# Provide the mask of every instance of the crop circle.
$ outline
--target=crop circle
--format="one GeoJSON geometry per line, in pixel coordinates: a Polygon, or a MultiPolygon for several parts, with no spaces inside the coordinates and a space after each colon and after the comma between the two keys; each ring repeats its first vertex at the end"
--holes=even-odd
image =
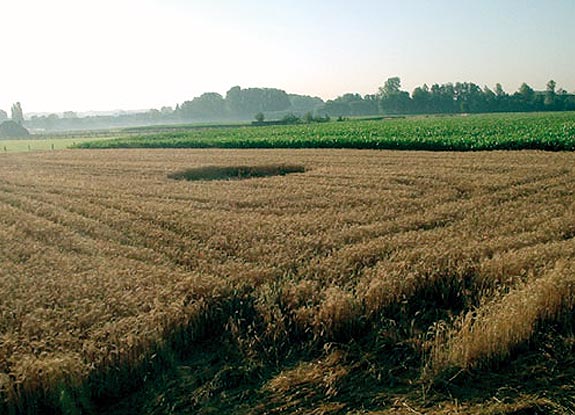
{"type": "Polygon", "coordinates": [[[200,181],[225,180],[239,180],[275,176],[283,176],[294,173],[302,173],[306,171],[305,167],[301,165],[270,164],[272,165],[248,166],[244,165],[240,166],[207,166],[183,170],[168,174],[168,178],[177,180],[200,181]]]}

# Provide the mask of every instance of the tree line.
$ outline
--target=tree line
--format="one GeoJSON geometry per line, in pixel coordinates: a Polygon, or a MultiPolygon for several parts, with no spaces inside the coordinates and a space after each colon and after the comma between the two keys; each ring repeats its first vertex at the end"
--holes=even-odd
{"type": "MultiPolygon", "coordinates": [[[[498,112],[575,111],[575,95],[569,93],[550,80],[543,91],[537,91],[524,82],[515,93],[507,93],[498,82],[493,89],[470,82],[461,82],[418,86],[410,93],[402,89],[400,77],[391,77],[373,94],[348,93],[326,102],[320,98],[303,95],[291,94],[277,88],[244,88],[233,86],[224,96],[215,92],[208,92],[173,107],[164,107],[139,113],[124,113],[115,115],[79,117],[73,111],[61,114],[35,115],[25,120],[25,126],[37,130],[57,130],[92,129],[168,123],[234,121],[251,120],[258,114],[258,119],[280,119],[291,115],[310,118],[385,115],[481,113],[498,112]]],[[[24,124],[24,118],[21,105],[17,102],[12,108],[12,119],[19,124],[24,124]]],[[[0,122],[8,118],[6,112],[0,110],[0,122]]]]}
{"type": "Polygon", "coordinates": [[[487,86],[481,87],[471,82],[461,82],[418,86],[410,93],[401,89],[401,81],[399,77],[388,78],[375,94],[361,95],[357,93],[348,93],[326,102],[320,99],[307,96],[289,95],[283,90],[268,88],[254,88],[242,89],[238,86],[232,88],[227,92],[225,97],[217,93],[206,93],[176,107],[175,114],[182,119],[214,119],[234,117],[243,119],[263,114],[279,115],[286,111],[300,115],[308,113],[338,117],[343,116],[390,115],[413,114],[439,114],[548,111],[566,111],[575,110],[575,96],[560,88],[551,80],[547,83],[545,91],[536,91],[524,82],[514,94],[507,93],[499,83],[492,89],[487,86]]]}
{"type": "Polygon", "coordinates": [[[228,91],[225,96],[213,92],[209,92],[179,104],[175,108],[167,106],[143,112],[133,113],[122,113],[114,115],[98,115],[82,117],[76,113],[70,111],[60,114],[32,115],[26,119],[26,126],[37,131],[100,129],[115,127],[123,127],[160,124],[164,123],[168,124],[194,122],[243,121],[252,119],[256,113],[266,113],[267,117],[275,117],[280,118],[288,114],[300,114],[313,113],[323,106],[324,102],[321,98],[294,94],[289,94],[282,90],[273,88],[249,88],[243,89],[236,85],[228,91]]]}
{"type": "Polygon", "coordinates": [[[176,106],[175,114],[183,119],[203,119],[236,118],[241,119],[252,118],[255,114],[264,113],[279,113],[289,111],[296,113],[313,112],[322,106],[325,102],[320,98],[293,94],[289,94],[280,89],[272,88],[251,88],[243,89],[236,85],[226,93],[225,97],[215,92],[205,93],[200,96],[176,106]]]}
{"type": "Polygon", "coordinates": [[[362,96],[356,93],[342,95],[336,99],[327,101],[321,110],[328,114],[334,116],[343,116],[417,114],[445,114],[468,113],[513,112],[548,111],[575,111],[575,95],[569,93],[561,88],[557,89],[556,83],[552,79],[548,82],[544,91],[536,91],[524,82],[514,94],[508,94],[498,82],[493,90],[487,86],[482,87],[470,82],[463,82],[439,84],[434,84],[430,87],[426,84],[415,88],[411,94],[401,89],[401,81],[399,77],[394,77],[388,79],[376,94],[362,96]]]}

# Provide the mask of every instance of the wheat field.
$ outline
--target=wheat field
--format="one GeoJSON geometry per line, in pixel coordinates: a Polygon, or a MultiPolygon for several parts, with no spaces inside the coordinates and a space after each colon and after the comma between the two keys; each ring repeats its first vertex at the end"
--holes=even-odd
{"type": "MultiPolygon", "coordinates": [[[[0,413],[89,412],[96,402],[127,393],[170,362],[169,351],[193,348],[197,341],[226,333],[247,355],[264,356],[279,368],[262,388],[264,394],[283,393],[303,383],[326,385],[323,392],[334,399],[321,413],[337,413],[352,408],[336,400],[338,380],[350,374],[330,345],[345,344],[374,333],[380,342],[408,345],[417,362],[415,380],[427,386],[463,371],[483,370],[514,358],[549,327],[561,333],[571,331],[575,301],[575,153],[517,152],[460,153],[321,150],[68,150],[43,153],[0,154],[0,413]],[[236,180],[186,181],[169,178],[192,167],[298,165],[306,170],[287,175],[236,180]],[[304,362],[282,371],[281,361],[298,347],[326,357],[319,366],[304,362]]],[[[269,405],[296,412],[296,407],[271,399],[269,405]]]]}

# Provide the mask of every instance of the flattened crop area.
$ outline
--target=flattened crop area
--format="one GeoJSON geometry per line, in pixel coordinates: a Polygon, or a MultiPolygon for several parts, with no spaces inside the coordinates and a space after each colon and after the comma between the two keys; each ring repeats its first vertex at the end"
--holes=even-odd
{"type": "MultiPolygon", "coordinates": [[[[327,354],[325,344],[342,344],[371,334],[379,346],[402,345],[414,360],[415,380],[440,379],[446,373],[485,367],[508,359],[551,323],[557,332],[570,327],[575,299],[575,154],[532,152],[445,153],[328,150],[93,150],[0,155],[0,412],[85,409],[96,401],[128,391],[166,362],[166,351],[194,347],[194,341],[225,333],[255,356],[275,356],[279,361],[299,346],[327,354]],[[264,166],[297,164],[303,171],[285,175],[232,180],[191,181],[170,179],[174,173],[209,166],[264,166]]],[[[314,372],[310,362],[267,380],[260,393],[276,396],[303,388],[301,379],[286,384],[296,373],[314,372]]],[[[362,369],[341,358],[332,386],[336,389],[346,377],[362,369]]],[[[349,408],[331,391],[318,405],[329,405],[339,411],[349,408]]],[[[367,368],[364,374],[376,384],[381,376],[367,368]]],[[[269,404],[290,411],[289,405],[269,399],[269,404]]],[[[373,407],[387,407],[384,398],[373,407]]]]}

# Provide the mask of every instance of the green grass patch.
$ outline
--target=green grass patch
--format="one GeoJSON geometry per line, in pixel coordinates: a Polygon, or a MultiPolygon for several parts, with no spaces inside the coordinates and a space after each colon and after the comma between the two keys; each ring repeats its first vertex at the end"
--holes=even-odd
{"type": "Polygon", "coordinates": [[[575,112],[553,113],[491,114],[486,115],[415,117],[397,119],[333,122],[327,123],[284,126],[249,127],[197,129],[141,134],[111,140],[82,142],[76,145],[80,148],[287,148],[335,148],[455,151],[505,150],[535,149],[553,151],[575,151],[575,112]]]}
{"type": "Polygon", "coordinates": [[[93,142],[95,141],[94,137],[78,137],[74,138],[40,138],[28,139],[6,140],[0,140],[0,153],[9,153],[35,151],[46,151],[67,149],[73,146],[80,145],[86,142],[93,142]]]}

